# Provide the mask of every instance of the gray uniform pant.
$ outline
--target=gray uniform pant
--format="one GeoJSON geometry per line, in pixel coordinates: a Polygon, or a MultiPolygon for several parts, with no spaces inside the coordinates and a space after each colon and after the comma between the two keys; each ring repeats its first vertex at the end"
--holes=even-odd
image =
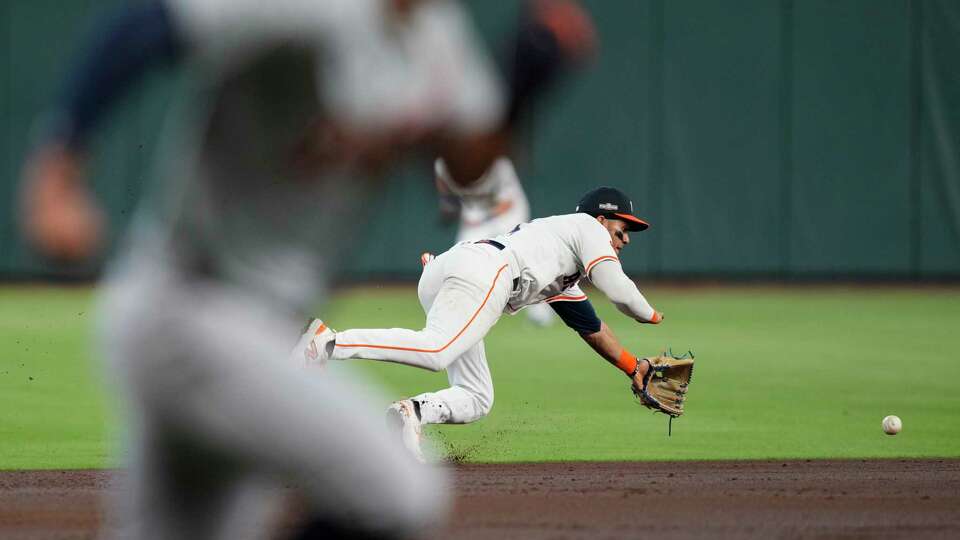
{"type": "MultiPolygon", "coordinates": [[[[102,300],[102,334],[109,362],[129,405],[130,471],[118,522],[120,536],[145,539],[237,538],[236,515],[250,513],[238,507],[258,479],[272,477],[301,487],[315,518],[390,537],[410,535],[443,518],[449,503],[446,471],[415,464],[388,434],[370,386],[333,372],[318,377],[284,362],[300,324],[227,285],[184,280],[151,264],[139,264],[120,272],[111,279],[102,300]]],[[[244,537],[257,537],[255,524],[247,523],[244,537]]]]}

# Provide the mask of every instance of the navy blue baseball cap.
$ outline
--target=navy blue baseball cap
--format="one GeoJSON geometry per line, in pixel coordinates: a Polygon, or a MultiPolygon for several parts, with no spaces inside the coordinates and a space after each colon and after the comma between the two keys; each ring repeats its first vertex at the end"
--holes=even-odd
{"type": "Polygon", "coordinates": [[[645,221],[635,216],[632,202],[625,193],[613,187],[603,186],[587,192],[578,203],[575,211],[588,214],[595,217],[602,215],[609,219],[618,219],[626,222],[628,231],[645,231],[650,225],[645,221]]]}

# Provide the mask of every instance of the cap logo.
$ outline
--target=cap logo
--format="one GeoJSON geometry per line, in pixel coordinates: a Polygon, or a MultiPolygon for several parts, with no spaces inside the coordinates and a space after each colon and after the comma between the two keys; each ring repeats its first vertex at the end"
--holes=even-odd
{"type": "Polygon", "coordinates": [[[619,210],[619,206],[615,204],[611,203],[601,203],[597,206],[602,210],[609,211],[615,211],[619,210]]]}

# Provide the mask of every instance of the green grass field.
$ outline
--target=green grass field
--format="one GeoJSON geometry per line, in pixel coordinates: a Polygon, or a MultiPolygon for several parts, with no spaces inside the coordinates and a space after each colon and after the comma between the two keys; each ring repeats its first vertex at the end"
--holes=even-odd
{"type": "MultiPolygon", "coordinates": [[[[449,457],[471,461],[660,460],[776,458],[960,457],[960,288],[731,287],[685,288],[646,286],[646,296],[668,316],[663,326],[636,325],[618,313],[598,294],[592,295],[601,316],[635,353],[652,353],[665,346],[696,352],[697,364],[686,415],[674,422],[672,437],[667,437],[667,417],[652,414],[634,403],[625,377],[594,355],[575,334],[561,325],[537,330],[521,316],[503,318],[485,341],[497,394],[492,415],[473,425],[433,427],[426,432],[449,457]],[[894,437],[883,435],[879,422],[888,413],[903,418],[904,432],[894,437]]],[[[88,288],[0,287],[0,469],[110,467],[117,422],[105,392],[93,345],[93,295],[88,288]]],[[[345,291],[323,315],[334,327],[383,326],[419,326],[423,320],[413,288],[368,288],[345,291]]],[[[446,376],[395,365],[357,361],[356,365],[400,396],[443,387],[446,376]]]]}

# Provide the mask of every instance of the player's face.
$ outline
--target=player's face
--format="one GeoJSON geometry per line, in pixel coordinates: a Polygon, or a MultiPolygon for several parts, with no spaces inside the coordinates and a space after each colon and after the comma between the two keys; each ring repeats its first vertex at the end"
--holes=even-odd
{"type": "Polygon", "coordinates": [[[627,229],[627,224],[623,221],[616,219],[607,219],[602,216],[597,220],[603,224],[610,234],[611,238],[611,245],[618,255],[625,245],[629,244],[630,238],[627,229]]]}

